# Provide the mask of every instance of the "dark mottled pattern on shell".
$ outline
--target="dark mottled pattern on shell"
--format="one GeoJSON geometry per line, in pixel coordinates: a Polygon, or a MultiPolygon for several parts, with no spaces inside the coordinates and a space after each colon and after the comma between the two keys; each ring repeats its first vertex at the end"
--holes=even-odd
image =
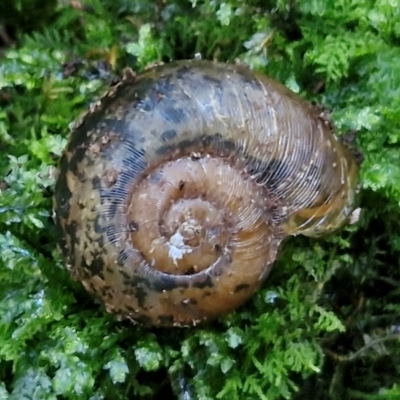
{"type": "MultiPolygon", "coordinates": [[[[60,163],[60,172],[55,191],[56,222],[61,232],[60,244],[73,275],[83,283],[86,289],[99,297],[110,312],[149,325],[190,325],[219,316],[243,303],[267,276],[283,238],[288,235],[301,233],[314,236],[334,230],[343,223],[352,210],[358,169],[352,158],[333,135],[328,125],[311,106],[279,84],[242,66],[219,64],[206,61],[183,61],[155,68],[134,80],[122,81],[91,108],[74,130],[60,163]],[[229,270],[235,249],[215,247],[220,258],[209,268],[200,272],[177,275],[164,273],[153,268],[140,250],[135,248],[131,234],[140,234],[144,224],[128,218],[131,196],[142,180],[148,179],[151,185],[164,178],[162,173],[152,172],[167,162],[186,157],[195,160],[206,157],[219,158],[242,173],[248,185],[261,193],[252,200],[253,193],[249,193],[249,201],[256,203],[272,236],[266,243],[268,255],[261,264],[254,263],[256,269],[242,276],[229,270]],[[223,281],[228,277],[232,281],[228,289],[223,281]],[[210,297],[207,307],[202,305],[210,297]]],[[[251,270],[251,261],[243,263],[244,271],[251,270]]],[[[186,190],[183,180],[179,189],[186,190]]]]}

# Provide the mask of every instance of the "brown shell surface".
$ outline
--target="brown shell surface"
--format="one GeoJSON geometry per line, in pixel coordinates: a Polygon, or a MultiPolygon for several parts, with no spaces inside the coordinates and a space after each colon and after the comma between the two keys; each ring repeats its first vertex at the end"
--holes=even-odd
{"type": "Polygon", "coordinates": [[[243,66],[214,63],[209,61],[194,60],[177,62],[156,67],[134,79],[124,79],[97,102],[75,127],[60,163],[60,173],[55,190],[55,221],[61,232],[60,243],[72,274],[114,314],[150,326],[188,326],[220,316],[239,306],[250,297],[268,275],[282,240],[289,235],[301,234],[316,236],[332,231],[342,225],[352,211],[357,180],[357,167],[353,158],[332,133],[330,124],[313,107],[280,84],[243,66]]]}

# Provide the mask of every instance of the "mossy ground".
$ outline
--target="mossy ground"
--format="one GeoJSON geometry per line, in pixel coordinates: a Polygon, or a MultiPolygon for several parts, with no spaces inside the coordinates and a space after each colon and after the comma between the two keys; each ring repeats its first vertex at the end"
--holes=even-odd
{"type": "Polygon", "coordinates": [[[400,59],[400,0],[225,1],[199,0],[148,1],[110,0],[61,1],[18,0],[0,4],[0,273],[0,399],[247,399],[400,399],[400,59]],[[351,133],[364,156],[361,173],[363,188],[360,197],[361,221],[322,241],[295,238],[285,243],[281,256],[265,285],[246,306],[213,324],[189,330],[150,330],[116,321],[104,312],[66,272],[58,251],[51,215],[55,166],[68,136],[68,126],[128,65],[138,72],[151,62],[194,57],[197,52],[206,58],[228,61],[239,59],[282,82],[301,95],[330,109],[339,134],[351,133]]]}

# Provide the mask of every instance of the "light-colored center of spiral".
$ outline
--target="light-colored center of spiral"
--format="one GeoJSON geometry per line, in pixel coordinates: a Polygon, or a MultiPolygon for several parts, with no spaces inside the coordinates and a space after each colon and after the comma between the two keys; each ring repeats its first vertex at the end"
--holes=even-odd
{"type": "Polygon", "coordinates": [[[198,272],[208,267],[211,263],[215,262],[220,255],[221,250],[227,246],[229,235],[229,224],[224,220],[226,212],[217,209],[214,205],[207,200],[196,198],[183,198],[172,204],[172,206],[164,213],[160,228],[160,233],[166,238],[166,245],[169,249],[169,255],[173,262],[176,268],[168,272],[189,274],[198,272]]]}

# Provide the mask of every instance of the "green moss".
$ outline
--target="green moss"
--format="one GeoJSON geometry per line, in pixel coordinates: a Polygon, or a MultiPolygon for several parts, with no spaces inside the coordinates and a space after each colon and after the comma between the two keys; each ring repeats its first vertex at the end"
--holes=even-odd
{"type": "Polygon", "coordinates": [[[167,2],[115,0],[111,1],[86,0],[81,10],[64,1],[57,8],[50,0],[39,24],[24,28],[26,14],[38,6],[34,0],[21,0],[9,20],[0,20],[16,43],[1,49],[0,76],[0,374],[0,399],[129,399],[184,398],[184,392],[193,399],[296,399],[312,398],[399,399],[400,360],[399,341],[400,279],[400,73],[400,2],[395,0],[365,1],[354,0],[332,1],[194,1],[176,0],[167,2]],[[297,237],[286,242],[270,279],[246,306],[213,324],[189,330],[148,330],[118,321],[104,312],[68,274],[59,255],[51,215],[54,168],[68,136],[68,125],[109,85],[127,64],[140,73],[150,62],[193,57],[196,53],[223,61],[243,60],[255,68],[276,78],[304,96],[329,108],[340,133],[356,131],[356,142],[365,155],[362,167],[361,221],[328,239],[317,241],[297,237]]]}

